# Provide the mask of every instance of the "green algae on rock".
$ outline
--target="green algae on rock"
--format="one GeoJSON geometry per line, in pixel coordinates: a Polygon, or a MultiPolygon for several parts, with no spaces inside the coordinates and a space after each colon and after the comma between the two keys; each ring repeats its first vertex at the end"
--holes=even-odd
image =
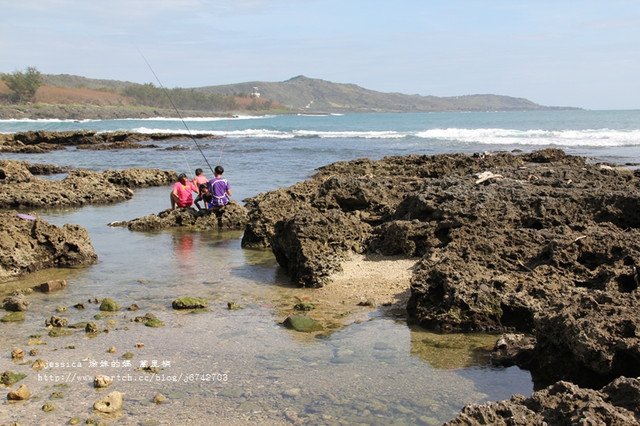
{"type": "Polygon", "coordinates": [[[119,311],[120,307],[116,301],[110,298],[103,298],[101,302],[100,307],[100,311],[112,312],[119,311]]]}
{"type": "Polygon", "coordinates": [[[5,322],[3,323],[12,322],[20,322],[25,320],[25,313],[22,311],[15,311],[17,312],[12,312],[5,314],[1,319],[0,317],[0,322],[5,322]]]}
{"type": "Polygon", "coordinates": [[[299,332],[309,332],[322,331],[324,328],[319,322],[312,318],[305,315],[292,315],[285,319],[283,323],[284,326],[299,332]]]}
{"type": "Polygon", "coordinates": [[[18,373],[10,371],[4,371],[0,377],[0,383],[4,384],[6,386],[10,386],[18,382],[26,377],[27,375],[22,373],[18,373]]]}
{"type": "Polygon", "coordinates": [[[172,302],[173,309],[199,309],[208,307],[208,302],[206,299],[197,297],[184,296],[176,299],[172,302]]]}

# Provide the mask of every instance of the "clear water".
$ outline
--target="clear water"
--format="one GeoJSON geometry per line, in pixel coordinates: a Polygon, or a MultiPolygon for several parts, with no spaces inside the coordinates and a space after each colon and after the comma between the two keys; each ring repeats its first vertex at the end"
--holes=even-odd
{"type": "MultiPolygon", "coordinates": [[[[364,308],[356,312],[358,320],[316,339],[279,326],[297,298],[314,298],[313,291],[291,288],[269,251],[241,250],[239,232],[180,232],[136,233],[106,226],[110,221],[134,218],[167,208],[168,187],[137,190],[133,199],[120,204],[37,212],[54,224],[77,223],[88,229],[99,257],[97,265],[69,271],[44,271],[4,285],[4,291],[27,287],[50,278],[66,277],[70,287],[52,295],[33,294],[25,322],[0,325],[3,353],[0,369],[29,373],[24,381],[34,394],[30,401],[10,404],[2,401],[0,422],[61,424],[73,417],[100,417],[90,409],[97,398],[115,389],[125,393],[125,408],[118,416],[100,418],[130,424],[197,424],[296,423],[437,424],[451,418],[464,404],[507,398],[514,393],[530,394],[533,387],[529,373],[515,368],[492,368],[487,364],[486,351],[496,339],[492,336],[440,336],[407,327],[405,323],[364,308]],[[43,322],[52,315],[66,316],[70,323],[93,320],[110,331],[89,339],[82,330],[65,337],[49,338],[43,322]],[[171,301],[182,294],[208,297],[212,306],[205,312],[190,315],[171,310],[171,301]],[[125,307],[135,302],[142,309],[137,312],[123,311],[95,321],[98,307],[86,301],[109,296],[125,307]],[[109,389],[96,391],[84,377],[98,374],[130,376],[137,381],[116,381],[109,389]],[[161,328],[149,328],[130,319],[151,311],[167,324],[161,328]],[[14,363],[8,358],[11,347],[39,350],[38,356],[27,356],[28,363],[14,363]],[[37,357],[49,362],[76,363],[34,372],[28,367],[37,357]],[[47,414],[40,409],[54,391],[64,392],[64,398],[52,400],[57,409],[47,414]],[[141,362],[154,362],[162,367],[156,376],[135,370],[141,362]],[[64,388],[57,382],[44,381],[44,373],[68,382],[75,373],[77,379],[64,388]],[[121,367],[124,352],[134,353],[131,367],[121,367]],[[158,391],[169,397],[163,405],[150,402],[158,391]],[[235,301],[245,308],[228,312],[226,303],[235,301]],[[70,307],[81,301],[87,307],[83,311],[70,307]],[[114,355],[105,351],[113,345],[117,350],[114,355]],[[181,376],[177,384],[166,380],[181,376]],[[57,314],[56,307],[68,308],[57,314]]],[[[545,146],[561,146],[568,151],[622,164],[638,162],[639,142],[633,135],[640,127],[640,112],[563,111],[532,113],[361,114],[338,116],[292,116],[187,122],[191,131],[227,135],[222,139],[198,139],[212,164],[222,160],[238,200],[304,179],[322,164],[361,157],[378,158],[388,155],[512,149],[532,150],[545,146]]],[[[96,169],[150,167],[191,171],[205,165],[197,149],[176,152],[152,149],[100,152],[69,150],[33,155],[6,154],[2,157],[96,169]]],[[[162,129],[180,132],[182,123],[169,120],[119,120],[82,122],[0,121],[0,131],[95,129],[100,131],[162,129]]],[[[160,145],[194,145],[190,140],[172,140],[160,145]]]]}

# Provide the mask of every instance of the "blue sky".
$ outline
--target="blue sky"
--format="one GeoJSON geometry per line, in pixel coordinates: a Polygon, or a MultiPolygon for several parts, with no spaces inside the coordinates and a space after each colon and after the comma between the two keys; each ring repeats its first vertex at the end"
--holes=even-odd
{"type": "Polygon", "coordinates": [[[143,52],[166,87],[192,87],[260,80],[279,82],[300,74],[341,83],[352,83],[377,91],[442,96],[489,93],[523,97],[545,105],[564,105],[595,109],[640,109],[640,2],[633,0],[590,1],[448,0],[217,0],[0,0],[0,72],[10,72],[34,65],[43,73],[80,75],[88,77],[145,82],[156,82],[137,50],[143,52]]]}

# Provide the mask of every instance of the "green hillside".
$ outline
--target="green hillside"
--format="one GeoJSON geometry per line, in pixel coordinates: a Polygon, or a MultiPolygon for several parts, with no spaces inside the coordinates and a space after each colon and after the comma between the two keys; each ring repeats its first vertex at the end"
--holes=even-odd
{"type": "Polygon", "coordinates": [[[264,82],[258,81],[227,85],[203,87],[195,90],[213,94],[232,94],[251,93],[254,87],[258,87],[259,95],[298,111],[320,112],[347,112],[351,111],[368,112],[451,111],[535,110],[551,108],[536,104],[526,99],[488,94],[447,97],[424,96],[377,92],[352,84],[342,84],[300,76],[281,82],[264,82]]]}

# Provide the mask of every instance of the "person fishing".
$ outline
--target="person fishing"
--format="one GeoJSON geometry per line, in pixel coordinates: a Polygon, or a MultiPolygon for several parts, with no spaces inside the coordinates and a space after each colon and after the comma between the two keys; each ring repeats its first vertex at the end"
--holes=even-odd
{"type": "Polygon", "coordinates": [[[232,194],[230,185],[227,180],[222,177],[225,169],[219,165],[214,168],[214,178],[209,181],[208,186],[209,191],[212,197],[209,207],[215,214],[218,219],[218,224],[221,225],[222,216],[224,207],[229,203],[230,197],[232,194]]]}
{"type": "Polygon", "coordinates": [[[173,211],[176,207],[181,208],[185,208],[190,207],[193,203],[193,192],[199,192],[197,187],[193,183],[192,181],[188,180],[186,174],[182,173],[178,177],[178,181],[174,185],[170,195],[171,203],[171,208],[173,211]]]}

